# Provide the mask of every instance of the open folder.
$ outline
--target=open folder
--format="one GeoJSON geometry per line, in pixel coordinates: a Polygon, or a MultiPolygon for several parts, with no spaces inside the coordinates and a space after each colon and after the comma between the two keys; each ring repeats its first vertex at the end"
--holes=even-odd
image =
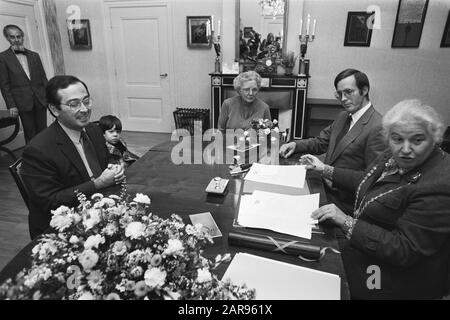
{"type": "Polygon", "coordinates": [[[247,287],[256,289],[256,300],[340,300],[340,277],[337,275],[278,261],[244,253],[237,253],[234,257],[223,277],[222,280],[230,279],[233,283],[238,284],[245,283],[247,287]]]}

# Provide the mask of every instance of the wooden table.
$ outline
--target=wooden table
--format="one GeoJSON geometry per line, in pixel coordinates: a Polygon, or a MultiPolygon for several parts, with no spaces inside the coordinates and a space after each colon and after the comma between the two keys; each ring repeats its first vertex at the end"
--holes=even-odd
{"type": "MultiPolygon", "coordinates": [[[[218,254],[244,252],[335,274],[341,276],[341,299],[349,299],[349,290],[340,254],[328,253],[319,261],[315,262],[302,261],[298,257],[277,253],[228,245],[228,234],[232,228],[234,218],[237,211],[240,193],[243,180],[242,176],[230,177],[229,168],[226,164],[191,164],[174,165],[171,160],[171,153],[174,142],[165,142],[153,148],[126,170],[127,180],[127,192],[133,194],[137,192],[147,194],[151,199],[152,213],[165,218],[174,213],[180,215],[184,221],[190,223],[189,215],[204,212],[210,212],[224,236],[214,239],[214,244],[205,248],[205,257],[212,258],[218,254]],[[223,196],[209,195],[204,191],[210,180],[216,176],[229,179],[228,192],[223,196]]],[[[30,265],[30,252],[35,243],[31,241],[0,273],[0,283],[19,272],[22,268],[30,265]]],[[[333,228],[321,226],[324,234],[313,234],[310,244],[338,248],[333,228]]],[[[326,199],[320,177],[308,171],[307,180],[311,193],[321,193],[321,204],[326,204],[326,199]]],[[[222,265],[217,271],[219,278],[225,272],[227,265],[222,265]]],[[[282,159],[281,164],[295,164],[295,159],[282,159]]]]}

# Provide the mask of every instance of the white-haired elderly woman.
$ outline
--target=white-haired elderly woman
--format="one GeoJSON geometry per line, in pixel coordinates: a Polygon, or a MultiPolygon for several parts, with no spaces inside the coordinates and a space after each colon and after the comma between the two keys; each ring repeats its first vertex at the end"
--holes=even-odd
{"type": "Polygon", "coordinates": [[[220,113],[218,123],[218,129],[241,129],[245,130],[250,128],[251,120],[260,119],[267,119],[271,120],[270,110],[268,105],[256,97],[261,87],[261,77],[256,71],[249,71],[239,74],[234,80],[233,85],[238,95],[227,99],[223,102],[220,113]]]}
{"type": "Polygon", "coordinates": [[[341,249],[352,298],[413,299],[423,299],[440,298],[448,292],[449,259],[450,249],[450,156],[439,148],[445,127],[434,109],[418,100],[403,100],[385,114],[382,121],[383,132],[389,148],[364,174],[346,169],[336,168],[333,173],[333,185],[342,189],[353,190],[356,195],[353,217],[346,215],[333,204],[326,205],[313,212],[312,216],[320,221],[328,220],[342,228],[348,240],[343,241],[341,249]]]}

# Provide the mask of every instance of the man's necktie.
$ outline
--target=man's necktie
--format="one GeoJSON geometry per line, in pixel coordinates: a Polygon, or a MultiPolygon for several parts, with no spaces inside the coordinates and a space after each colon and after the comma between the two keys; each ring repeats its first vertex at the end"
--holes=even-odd
{"type": "Polygon", "coordinates": [[[81,131],[80,141],[82,145],[84,152],[90,168],[92,172],[94,177],[97,177],[101,175],[102,171],[98,160],[92,143],[86,133],[87,132],[81,131]]]}
{"type": "Polygon", "coordinates": [[[25,50],[15,50],[14,53],[17,54],[24,54],[25,56],[26,52],[25,50]]]}
{"type": "Polygon", "coordinates": [[[337,145],[343,137],[349,130],[351,122],[352,119],[350,113],[347,118],[343,128],[342,129],[339,133],[336,139],[335,146],[336,147],[337,145]]]}

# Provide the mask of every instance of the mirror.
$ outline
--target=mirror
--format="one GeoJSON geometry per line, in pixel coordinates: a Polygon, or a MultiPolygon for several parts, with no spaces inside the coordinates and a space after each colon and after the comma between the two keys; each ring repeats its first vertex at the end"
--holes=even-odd
{"type": "Polygon", "coordinates": [[[239,15],[237,33],[236,59],[245,66],[240,71],[246,71],[251,69],[255,69],[258,65],[263,66],[267,70],[256,70],[269,73],[276,71],[276,65],[280,63],[282,57],[286,51],[285,39],[287,39],[287,22],[288,0],[238,0],[239,15]]]}

